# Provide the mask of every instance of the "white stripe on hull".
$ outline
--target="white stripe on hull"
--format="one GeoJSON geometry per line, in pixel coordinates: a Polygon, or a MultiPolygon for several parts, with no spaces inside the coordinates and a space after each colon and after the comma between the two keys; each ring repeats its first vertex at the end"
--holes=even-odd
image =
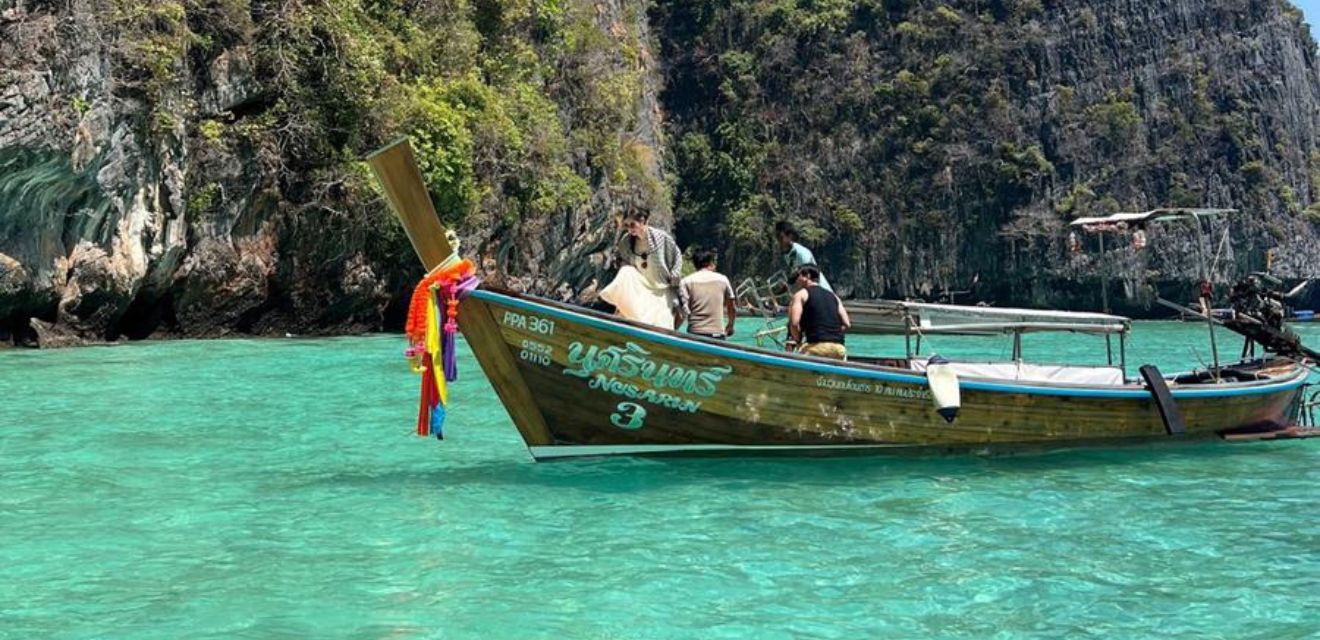
{"type": "Polygon", "coordinates": [[[1142,446],[1159,446],[1219,439],[1213,432],[1199,432],[1176,438],[1158,434],[1085,440],[979,443],[891,443],[887,444],[867,443],[827,445],[808,445],[804,444],[774,445],[679,444],[629,445],[561,445],[529,446],[528,450],[536,461],[582,457],[624,455],[681,455],[685,454],[776,455],[828,455],[832,452],[855,453],[859,455],[883,452],[901,454],[936,454],[957,452],[981,455],[1007,455],[1035,452],[1058,452],[1098,446],[1115,447],[1142,446]]]}
{"type": "Polygon", "coordinates": [[[851,444],[829,445],[745,445],[699,444],[675,445],[657,444],[659,445],[573,445],[529,446],[529,451],[535,459],[547,459],[571,457],[592,456],[712,452],[772,453],[843,450],[912,448],[914,445],[900,444],[851,444]]]}

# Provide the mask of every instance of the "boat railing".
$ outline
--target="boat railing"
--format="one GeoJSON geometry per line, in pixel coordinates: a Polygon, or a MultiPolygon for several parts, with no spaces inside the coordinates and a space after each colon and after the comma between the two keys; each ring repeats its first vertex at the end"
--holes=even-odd
{"type": "Polygon", "coordinates": [[[1294,409],[1295,413],[1292,417],[1298,426],[1313,428],[1317,426],[1315,415],[1316,408],[1320,406],[1320,386],[1312,383],[1306,383],[1302,387],[1298,397],[1298,402],[1294,409]]]}
{"type": "Polygon", "coordinates": [[[735,290],[735,299],[739,306],[745,309],[755,311],[763,315],[771,315],[781,313],[787,306],[791,297],[791,291],[782,273],[778,272],[760,281],[751,278],[747,278],[740,282],[735,290]]]}
{"type": "Polygon", "coordinates": [[[750,278],[743,279],[735,290],[735,301],[740,308],[757,313],[763,319],[763,327],[754,334],[757,347],[783,349],[787,329],[784,319],[784,314],[791,299],[791,289],[783,272],[778,272],[760,281],[750,278]]]}

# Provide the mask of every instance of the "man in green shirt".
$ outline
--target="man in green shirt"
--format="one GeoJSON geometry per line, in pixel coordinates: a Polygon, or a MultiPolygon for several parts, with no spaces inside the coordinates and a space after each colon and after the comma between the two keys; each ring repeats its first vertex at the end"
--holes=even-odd
{"type": "MultiPolygon", "coordinates": [[[[779,221],[775,226],[775,231],[779,247],[781,251],[786,272],[789,276],[790,280],[794,279],[800,267],[807,265],[819,266],[810,250],[798,242],[799,234],[793,225],[786,221],[779,221]]],[[[818,286],[831,293],[834,291],[822,273],[819,279],[818,286]]],[[[798,285],[794,281],[794,290],[799,289],[798,285]]]]}

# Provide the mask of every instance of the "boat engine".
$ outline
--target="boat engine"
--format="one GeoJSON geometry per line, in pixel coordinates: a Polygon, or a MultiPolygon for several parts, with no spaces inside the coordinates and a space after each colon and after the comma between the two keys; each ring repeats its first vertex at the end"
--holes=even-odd
{"type": "Polygon", "coordinates": [[[1282,331],[1284,327],[1285,310],[1282,301],[1282,294],[1266,288],[1257,275],[1249,275],[1232,286],[1229,298],[1230,305],[1237,315],[1246,315],[1276,330],[1282,331]]]}
{"type": "Polygon", "coordinates": [[[1266,287],[1259,276],[1252,274],[1235,284],[1230,293],[1229,302],[1234,312],[1232,318],[1223,321],[1224,326],[1259,344],[1268,351],[1278,354],[1297,358],[1304,357],[1316,359],[1320,354],[1304,346],[1296,333],[1284,323],[1286,312],[1283,304],[1284,294],[1266,287]]]}

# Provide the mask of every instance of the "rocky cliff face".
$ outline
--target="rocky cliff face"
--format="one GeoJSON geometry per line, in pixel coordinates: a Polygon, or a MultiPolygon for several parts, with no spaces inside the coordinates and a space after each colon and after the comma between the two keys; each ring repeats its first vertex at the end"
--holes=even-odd
{"type": "Polygon", "coordinates": [[[517,277],[507,284],[569,297],[599,277],[615,211],[623,199],[668,214],[661,168],[657,75],[641,4],[626,0],[505,6],[499,2],[423,1],[404,6],[231,0],[139,3],[118,0],[0,0],[0,336],[8,341],[54,345],[155,335],[213,336],[231,333],[336,333],[396,326],[419,269],[414,255],[375,193],[359,158],[404,131],[431,145],[422,163],[449,220],[460,223],[468,255],[517,277]]]}
{"type": "MultiPolygon", "coordinates": [[[[1152,3],[1135,12],[1128,4],[1100,2],[1083,9],[1057,10],[1040,16],[1044,35],[1033,50],[1043,79],[1055,87],[1073,87],[1069,100],[1108,129],[1114,126],[1111,95],[1128,96],[1140,116],[1128,143],[1106,157],[1078,144],[1087,137],[1069,135],[1069,127],[1094,126],[1094,122],[1071,122],[1058,94],[1043,104],[1037,139],[1056,168],[1054,189],[1070,188],[1068,194],[1046,193],[1042,203],[1062,214],[1110,213],[1116,200],[1119,209],[1138,210],[1171,205],[1239,208],[1240,214],[1201,223],[1199,232],[1191,232],[1187,223],[1158,225],[1147,230],[1153,244],[1143,252],[1125,246],[1109,255],[1065,255],[1056,248],[1046,253],[1051,279],[1064,295],[1038,297],[1094,305],[1095,294],[1067,291],[1068,283],[1095,284],[1098,271],[1118,275],[1120,306],[1139,313],[1153,294],[1143,286],[1152,279],[1169,298],[1191,298],[1192,284],[1206,272],[1224,283],[1252,270],[1268,269],[1285,279],[1320,276],[1316,223],[1320,221],[1320,157],[1316,156],[1320,121],[1320,75],[1315,44],[1297,12],[1284,1],[1240,3],[1198,2],[1152,3]],[[1090,190],[1096,199],[1089,210],[1064,198],[1090,190]],[[1113,55],[1115,43],[1123,43],[1121,55],[1113,55]]],[[[1109,238],[1128,245],[1130,233],[1109,238]]]]}
{"type": "Polygon", "coordinates": [[[1320,217],[1320,75],[1315,48],[1295,8],[1278,0],[1013,1],[918,3],[901,0],[848,0],[823,4],[614,0],[508,3],[485,0],[423,0],[407,3],[248,1],[0,0],[0,337],[50,345],[153,335],[215,336],[230,333],[333,333],[395,326],[418,270],[410,249],[376,195],[358,158],[402,132],[417,140],[431,192],[490,278],[538,293],[576,298],[605,274],[614,213],[625,203],[647,207],[686,244],[714,245],[734,275],[764,275],[774,270],[768,227],[779,217],[798,221],[833,280],[855,296],[937,296],[952,289],[997,302],[1097,308],[1097,270],[1112,274],[1111,298],[1140,307],[1150,278],[1173,290],[1195,278],[1195,249],[1186,230],[1157,230],[1146,251],[1068,253],[1064,226],[1072,217],[1171,205],[1236,207],[1231,244],[1213,247],[1223,273],[1262,267],[1268,249],[1281,275],[1312,276],[1320,249],[1313,226],[1320,217]]]}
{"type": "MultiPolygon", "coordinates": [[[[666,95],[679,177],[675,204],[682,236],[715,238],[730,249],[735,267],[758,273],[770,269],[765,238],[773,218],[797,219],[833,278],[854,295],[938,297],[945,291],[972,290],[960,299],[1098,309],[1100,271],[1108,272],[1120,310],[1139,312],[1150,296],[1143,283],[1152,279],[1181,299],[1199,270],[1191,229],[1167,225],[1149,230],[1151,248],[1097,256],[1098,238],[1086,238],[1080,256],[1065,251],[1066,223],[1077,217],[1171,206],[1231,207],[1244,213],[1231,219],[1232,241],[1221,249],[1216,225],[1208,263],[1218,248],[1217,281],[1264,265],[1270,249],[1276,274],[1315,276],[1320,166],[1316,143],[1320,96],[1315,45],[1295,8],[1283,1],[1159,0],[1139,4],[1108,0],[915,3],[904,1],[831,3],[831,11],[737,0],[724,4],[659,3],[653,12],[669,64],[666,95]]],[[[1108,249],[1129,244],[1130,235],[1110,236],[1108,249]]]]}
{"type": "MultiPolygon", "coordinates": [[[[0,329],[19,341],[35,339],[46,345],[143,336],[162,330],[188,335],[213,335],[253,329],[263,311],[281,306],[275,300],[281,259],[278,210],[285,204],[274,173],[266,173],[257,150],[245,147],[217,148],[197,135],[197,123],[262,99],[264,87],[255,79],[247,52],[240,45],[204,62],[186,57],[187,45],[178,43],[180,26],[168,15],[129,16],[139,5],[85,1],[52,3],[0,2],[0,58],[7,62],[0,76],[0,209],[0,252],[5,288],[0,295],[0,329]],[[224,202],[205,217],[189,216],[189,205],[224,192],[224,202]],[[209,176],[214,192],[198,193],[198,174],[209,176]],[[136,20],[165,23],[134,30],[136,20]]],[[[365,302],[337,317],[287,323],[278,329],[300,331],[324,322],[329,329],[378,326],[385,293],[379,281],[350,292],[354,277],[371,281],[370,266],[349,258],[339,280],[324,283],[365,302]]],[[[286,273],[298,256],[284,256],[286,273]]]]}

